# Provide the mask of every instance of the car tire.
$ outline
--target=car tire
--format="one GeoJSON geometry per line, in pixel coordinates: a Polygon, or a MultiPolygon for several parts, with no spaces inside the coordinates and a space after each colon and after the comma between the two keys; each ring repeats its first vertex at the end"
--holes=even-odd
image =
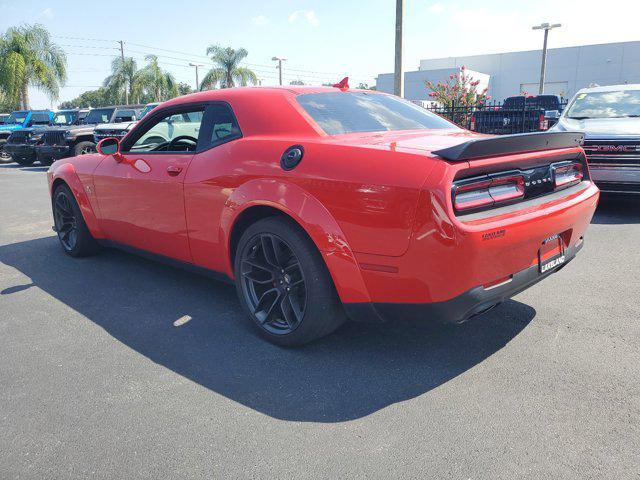
{"type": "Polygon", "coordinates": [[[41,158],[40,160],[39,158],[39,163],[44,166],[50,166],[53,164],[54,160],[53,158],[41,158]]]}
{"type": "Polygon", "coordinates": [[[243,309],[260,335],[275,344],[283,346],[299,346],[330,334],[344,323],[346,316],[325,263],[315,245],[301,228],[292,221],[281,217],[270,217],[257,221],[245,230],[238,243],[234,263],[236,289],[243,309]]]}
{"type": "Polygon", "coordinates": [[[77,156],[96,152],[96,143],[89,141],[82,141],[75,145],[73,149],[74,156],[77,156]]]}
{"type": "Polygon", "coordinates": [[[22,158],[14,158],[13,160],[17,163],[23,166],[28,166],[32,165],[35,161],[35,159],[30,157],[26,158],[24,157],[22,158]]]}
{"type": "Polygon", "coordinates": [[[5,143],[6,145],[6,140],[2,140],[1,142],[0,140],[0,163],[11,163],[13,160],[11,156],[4,149],[5,143]]]}
{"type": "Polygon", "coordinates": [[[52,199],[52,205],[55,228],[61,245],[65,253],[73,257],[84,257],[92,255],[98,252],[100,248],[98,244],[89,231],[77,202],[69,187],[64,184],[60,184],[55,190],[52,199]]]}

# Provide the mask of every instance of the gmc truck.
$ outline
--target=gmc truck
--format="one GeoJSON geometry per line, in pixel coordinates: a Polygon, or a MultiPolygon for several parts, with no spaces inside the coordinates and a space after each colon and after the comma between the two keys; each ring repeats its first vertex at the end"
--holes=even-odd
{"type": "Polygon", "coordinates": [[[562,114],[558,123],[550,130],[559,132],[568,131],[577,131],[586,134],[583,146],[587,157],[592,178],[602,191],[620,193],[640,193],[640,84],[625,84],[601,87],[585,88],[578,91],[562,114]]]}
{"type": "Polygon", "coordinates": [[[52,127],[45,129],[41,142],[36,147],[36,154],[39,161],[44,164],[50,164],[57,159],[75,156],[95,152],[94,130],[97,125],[110,122],[118,123],[135,121],[139,115],[139,110],[132,106],[111,106],[92,109],[84,120],[83,124],[60,127],[52,127]]]}

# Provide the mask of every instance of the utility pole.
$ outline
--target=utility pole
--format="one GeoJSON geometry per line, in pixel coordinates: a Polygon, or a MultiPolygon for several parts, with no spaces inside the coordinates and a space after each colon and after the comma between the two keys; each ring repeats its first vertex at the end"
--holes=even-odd
{"type": "Polygon", "coordinates": [[[279,70],[279,85],[283,86],[283,79],[282,62],[287,60],[286,58],[273,56],[275,57],[272,57],[272,61],[277,61],[278,63],[279,64],[275,67],[279,70]]]}
{"type": "MultiPolygon", "coordinates": [[[[125,60],[124,51],[124,42],[121,39],[119,42],[120,46],[122,65],[124,69],[125,60]]],[[[125,105],[129,105],[129,86],[125,78],[125,105]]]]}
{"type": "Polygon", "coordinates": [[[203,64],[194,63],[190,62],[189,65],[190,66],[195,67],[196,85],[196,91],[200,91],[199,77],[198,72],[199,67],[203,67],[205,65],[203,64]]]}
{"type": "Polygon", "coordinates": [[[395,36],[395,58],[394,81],[394,94],[400,97],[404,97],[404,76],[402,62],[403,64],[403,27],[404,5],[404,0],[396,0],[396,13],[395,36]]]}
{"type": "Polygon", "coordinates": [[[542,55],[541,72],[540,76],[539,91],[540,95],[544,93],[544,86],[546,70],[547,45],[548,37],[548,33],[550,29],[561,27],[561,24],[555,24],[544,23],[532,27],[533,30],[544,30],[544,35],[542,55]]]}

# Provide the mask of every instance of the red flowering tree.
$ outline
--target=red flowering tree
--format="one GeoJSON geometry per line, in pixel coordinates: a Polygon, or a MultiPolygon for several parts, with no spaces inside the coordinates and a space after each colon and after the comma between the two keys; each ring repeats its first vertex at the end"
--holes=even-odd
{"type": "Polygon", "coordinates": [[[465,66],[461,66],[459,74],[451,74],[448,80],[434,84],[430,81],[426,81],[427,88],[431,90],[429,96],[435,101],[439,102],[445,107],[476,107],[481,105],[485,105],[490,98],[487,94],[487,87],[479,92],[477,88],[481,80],[474,80],[473,77],[466,73],[465,66]]]}

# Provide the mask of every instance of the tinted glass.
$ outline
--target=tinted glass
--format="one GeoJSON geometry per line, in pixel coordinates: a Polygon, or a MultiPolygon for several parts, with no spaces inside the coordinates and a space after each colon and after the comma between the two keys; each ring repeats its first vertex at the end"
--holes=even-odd
{"type": "Polygon", "coordinates": [[[432,113],[407,101],[388,95],[360,92],[329,92],[331,93],[302,94],[297,97],[298,102],[321,128],[325,133],[332,135],[356,132],[365,132],[426,129],[456,129],[459,128],[432,113]]]}
{"type": "Polygon", "coordinates": [[[233,138],[239,138],[241,134],[239,127],[229,106],[219,104],[210,105],[208,114],[212,125],[211,135],[210,140],[211,144],[221,143],[223,141],[227,141],[233,138]]]}
{"type": "Polygon", "coordinates": [[[76,112],[68,112],[62,111],[56,113],[53,120],[53,125],[70,125],[74,123],[77,117],[76,112]]]}
{"type": "Polygon", "coordinates": [[[28,112],[24,111],[17,111],[11,113],[6,123],[9,124],[23,124],[26,119],[28,112]]]}
{"type": "Polygon", "coordinates": [[[41,113],[33,113],[30,120],[32,124],[49,124],[51,120],[49,114],[40,112],[41,113]]]}
{"type": "Polygon", "coordinates": [[[154,108],[158,105],[156,104],[152,104],[144,107],[145,108],[141,111],[140,116],[139,118],[141,119],[154,108]]]}
{"type": "Polygon", "coordinates": [[[640,90],[621,90],[619,91],[583,93],[578,94],[573,102],[568,109],[566,115],[569,118],[609,118],[632,117],[640,117],[640,90]]]}
{"type": "Polygon", "coordinates": [[[86,118],[84,123],[90,124],[107,123],[109,122],[113,113],[115,109],[111,108],[105,109],[95,109],[90,111],[86,118]]]}
{"type": "Polygon", "coordinates": [[[137,139],[135,143],[131,146],[130,151],[141,152],[148,152],[152,151],[163,152],[173,151],[176,152],[184,152],[195,151],[203,116],[204,107],[200,107],[188,112],[167,115],[158,119],[148,127],[143,135],[137,139]],[[176,142],[171,142],[179,137],[184,137],[176,142]]]}

